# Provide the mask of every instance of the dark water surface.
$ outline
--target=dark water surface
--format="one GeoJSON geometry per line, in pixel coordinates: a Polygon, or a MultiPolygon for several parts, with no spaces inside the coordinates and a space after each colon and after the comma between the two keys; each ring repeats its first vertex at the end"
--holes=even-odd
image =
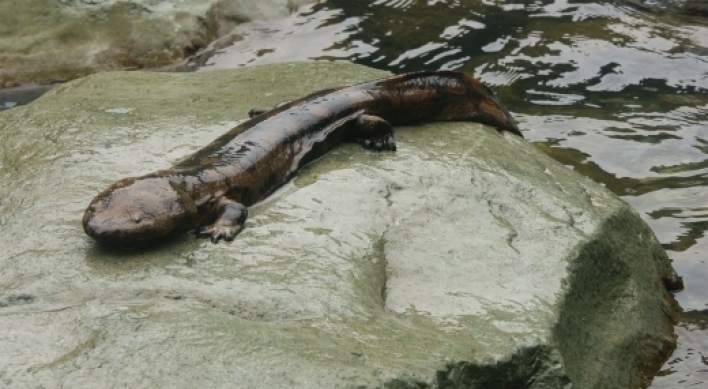
{"type": "Polygon", "coordinates": [[[635,207],[654,230],[686,282],[686,290],[676,295],[686,313],[678,328],[679,346],[652,384],[652,388],[708,388],[708,239],[705,235],[708,228],[708,18],[649,12],[616,2],[525,1],[385,0],[371,1],[331,0],[319,3],[284,21],[245,24],[239,28],[240,40],[211,59],[204,70],[294,60],[347,60],[399,73],[424,69],[456,69],[471,73],[494,87],[518,120],[526,137],[554,158],[601,183],[635,207]]]}

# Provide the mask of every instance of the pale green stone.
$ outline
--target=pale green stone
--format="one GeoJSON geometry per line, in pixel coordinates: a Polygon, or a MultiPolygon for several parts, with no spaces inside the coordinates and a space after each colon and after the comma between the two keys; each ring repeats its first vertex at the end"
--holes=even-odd
{"type": "Polygon", "coordinates": [[[246,228],[234,242],[215,245],[187,234],[148,252],[114,253],[97,246],[81,230],[81,214],[93,196],[117,179],[165,168],[224,133],[254,107],[265,107],[321,89],[386,76],[384,72],[344,63],[296,63],[194,74],[102,73],[64,84],[32,104],[0,113],[0,331],[0,387],[120,388],[571,388],[636,388],[649,377],[675,345],[672,323],[677,307],[661,282],[676,276],[651,230],[629,206],[602,187],[554,161],[526,141],[475,123],[430,124],[396,129],[398,151],[376,153],[346,144],[301,171],[295,180],[252,210],[246,228]]]}

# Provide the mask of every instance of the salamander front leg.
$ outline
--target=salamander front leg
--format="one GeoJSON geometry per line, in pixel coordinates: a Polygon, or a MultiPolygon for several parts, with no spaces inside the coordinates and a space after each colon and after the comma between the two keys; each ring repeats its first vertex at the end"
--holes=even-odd
{"type": "Polygon", "coordinates": [[[280,103],[279,103],[273,108],[272,109],[264,108],[257,107],[252,109],[248,112],[249,118],[253,118],[255,117],[263,114],[270,111],[270,110],[278,108],[282,106],[291,102],[292,101],[284,101],[280,103]]]}
{"type": "Polygon", "coordinates": [[[261,115],[269,111],[269,109],[263,108],[252,108],[248,113],[249,118],[253,118],[257,116],[261,115]]]}
{"type": "Polygon", "coordinates": [[[396,146],[394,137],[393,126],[381,117],[366,114],[362,114],[357,118],[356,122],[357,142],[367,149],[380,150],[387,150],[396,151],[396,146]]]}
{"type": "Polygon", "coordinates": [[[247,208],[241,204],[232,200],[223,198],[218,204],[217,217],[214,223],[210,225],[204,226],[196,230],[197,237],[210,237],[212,242],[216,243],[220,240],[231,241],[240,233],[244,226],[248,213],[247,208]]]}

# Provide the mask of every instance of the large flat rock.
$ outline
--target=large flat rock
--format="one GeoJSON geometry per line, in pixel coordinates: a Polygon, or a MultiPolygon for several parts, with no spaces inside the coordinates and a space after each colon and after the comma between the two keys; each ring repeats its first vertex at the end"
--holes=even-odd
{"type": "Polygon", "coordinates": [[[115,252],[102,249],[82,233],[80,218],[93,195],[117,179],[165,168],[227,130],[251,108],[271,105],[320,89],[385,76],[382,72],[350,64],[298,63],[194,74],[107,73],[90,76],[61,86],[30,105],[0,113],[0,247],[0,387],[153,388],[571,388],[635,388],[645,385],[675,345],[672,323],[678,308],[662,282],[677,278],[654,235],[631,208],[608,191],[547,157],[526,141],[474,123],[446,123],[397,128],[398,152],[371,152],[346,144],[304,169],[295,180],[252,210],[245,231],[232,243],[211,244],[187,234],[148,251],[115,252]]]}

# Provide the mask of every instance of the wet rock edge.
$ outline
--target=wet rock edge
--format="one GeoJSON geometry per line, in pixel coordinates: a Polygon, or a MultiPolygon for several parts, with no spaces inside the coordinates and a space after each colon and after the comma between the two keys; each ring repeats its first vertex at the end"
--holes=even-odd
{"type": "Polygon", "coordinates": [[[577,388],[636,388],[648,386],[654,376],[676,347],[676,336],[673,330],[682,309],[664,285],[679,282],[679,277],[671,266],[669,259],[650,229],[627,204],[602,223],[594,238],[579,248],[576,259],[571,261],[567,292],[559,309],[559,320],[553,331],[553,337],[562,355],[566,370],[577,388]],[[617,235],[616,231],[624,231],[630,236],[639,236],[639,242],[628,242],[617,235]],[[632,305],[632,299],[642,298],[654,301],[632,305]],[[620,361],[627,361],[619,369],[616,363],[620,361]],[[608,342],[607,336],[613,336],[612,342],[608,342]],[[648,256],[652,260],[640,260],[648,256]],[[643,293],[634,293],[639,288],[643,293]],[[652,272],[660,277],[651,276],[652,272]],[[663,331],[656,330],[663,327],[663,331]]]}

